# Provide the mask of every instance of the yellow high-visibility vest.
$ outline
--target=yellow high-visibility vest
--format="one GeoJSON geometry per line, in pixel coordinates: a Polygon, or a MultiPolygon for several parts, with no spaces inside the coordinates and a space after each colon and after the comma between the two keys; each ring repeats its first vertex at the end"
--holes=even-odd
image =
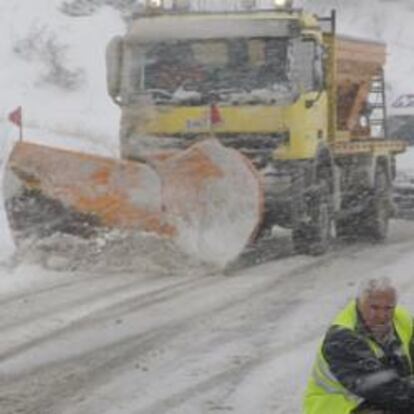
{"type": "MultiPolygon", "coordinates": [[[[329,366],[322,353],[322,343],[319,348],[305,395],[304,402],[304,414],[350,414],[359,404],[363,402],[363,398],[359,397],[348,390],[339,382],[330,370],[329,366]]],[[[412,363],[410,353],[410,344],[413,333],[413,319],[409,312],[398,305],[394,311],[393,323],[396,331],[402,343],[404,353],[408,359],[412,371],[412,363]]],[[[332,325],[343,327],[355,331],[357,322],[357,308],[356,301],[353,300],[341,311],[334,321],[332,325]]],[[[378,358],[382,355],[382,350],[375,342],[367,338],[366,342],[378,358]]]]}

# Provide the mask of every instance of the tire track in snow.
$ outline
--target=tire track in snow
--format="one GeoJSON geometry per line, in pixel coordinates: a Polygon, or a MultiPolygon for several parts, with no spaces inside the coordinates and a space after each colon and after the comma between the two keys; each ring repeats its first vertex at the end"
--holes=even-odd
{"type": "MultiPolygon", "coordinates": [[[[156,385],[158,376],[175,378],[169,367],[182,365],[182,375],[188,374],[189,368],[199,366],[194,362],[191,366],[186,365],[189,354],[208,369],[208,361],[203,353],[212,347],[243,344],[243,338],[256,337],[261,325],[273,322],[267,328],[281,329],[287,334],[285,319],[289,316],[294,322],[307,307],[300,305],[301,301],[310,304],[312,300],[311,292],[307,298],[306,289],[324,285],[329,278],[333,278],[329,285],[334,286],[335,276],[346,275],[347,271],[342,269],[339,275],[330,275],[330,269],[337,263],[347,263],[353,266],[362,263],[362,272],[374,274],[384,264],[390,266],[412,250],[413,241],[408,239],[402,243],[398,241],[378,248],[367,245],[343,246],[320,259],[308,259],[286,271],[275,271],[275,277],[258,278],[256,287],[248,287],[226,296],[222,291],[240,286],[249,276],[247,271],[231,277],[212,277],[211,282],[204,286],[197,284],[184,288],[180,295],[171,295],[168,299],[133,310],[123,303],[115,304],[113,309],[91,314],[91,319],[84,321],[86,325],[67,330],[68,335],[81,338],[89,331],[99,333],[99,323],[111,319],[112,312],[118,311],[117,317],[132,318],[134,323],[142,318],[148,318],[148,328],[131,336],[124,332],[114,332],[114,341],[72,354],[67,352],[54,361],[47,361],[20,372],[11,372],[4,380],[0,380],[1,389],[0,396],[6,401],[5,414],[14,413],[13,408],[19,408],[22,413],[33,414],[99,413],[99,403],[92,398],[98,390],[115,385],[125,375],[129,375],[139,384],[143,383],[150,387],[156,385]],[[198,307],[193,306],[195,301],[205,295],[212,295],[214,285],[217,303],[198,307]],[[159,313],[174,310],[173,304],[189,305],[187,309],[165,321],[159,313]],[[246,316],[246,323],[234,326],[234,312],[238,321],[246,316]],[[133,367],[138,364],[148,364],[148,371],[133,367]],[[88,401],[91,397],[89,410],[79,411],[88,401]],[[298,283],[306,285],[302,291],[295,293],[298,283]],[[266,309],[269,300],[278,306],[266,309]],[[282,300],[290,295],[298,302],[282,300]],[[151,366],[157,364],[161,366],[152,373],[151,366]],[[21,401],[11,400],[20,394],[21,401]],[[250,302],[258,307],[249,308],[250,302]],[[374,260],[379,253],[380,259],[374,260]]],[[[176,385],[135,411],[120,411],[124,413],[147,413],[160,408],[157,414],[168,408],[179,410],[213,391],[217,394],[210,399],[212,411],[231,408],[235,394],[245,379],[252,375],[272,358],[273,352],[282,355],[292,350],[292,343],[287,340],[241,361],[240,365],[208,370],[190,384],[176,385]]],[[[38,352],[47,352],[48,347],[59,347],[59,342],[53,337],[39,347],[38,352]]],[[[323,320],[309,333],[310,341],[316,337],[323,320]]],[[[130,403],[140,405],[140,398],[130,403]]],[[[263,265],[264,272],[271,265],[263,265]]],[[[302,334],[297,340],[306,340],[302,334]]],[[[353,275],[355,281],[359,275],[353,275]]]]}
{"type": "MultiPolygon", "coordinates": [[[[57,306],[46,310],[32,317],[19,322],[7,324],[0,327],[5,334],[9,330],[24,329],[32,324],[42,322],[43,318],[49,319],[52,313],[54,318],[64,317],[64,312],[69,311],[82,305],[88,305],[88,312],[79,317],[75,316],[65,326],[54,329],[50,332],[25,342],[19,346],[15,346],[10,350],[0,354],[0,362],[18,355],[38,346],[56,339],[60,338],[66,334],[81,331],[85,328],[95,328],[105,321],[125,318],[171,300],[176,301],[181,296],[188,294],[189,289],[216,287],[221,280],[217,277],[210,277],[179,281],[171,286],[164,287],[153,291],[143,293],[136,296],[131,288],[135,283],[127,284],[118,288],[105,290],[105,294],[99,293],[88,298],[71,302],[62,309],[57,306]],[[99,302],[103,299],[114,297],[115,302],[101,306],[93,307],[93,301],[99,302]],[[116,301],[116,294],[127,292],[127,298],[123,298],[120,302],[116,301]]],[[[323,257],[310,264],[306,264],[279,276],[276,280],[272,279],[266,283],[248,291],[244,296],[224,304],[222,308],[214,308],[214,313],[223,311],[234,306],[239,303],[245,304],[248,296],[253,295],[255,297],[276,289],[283,279],[302,274],[305,269],[317,268],[329,258],[323,257]]]]}
{"type": "MultiPolygon", "coordinates": [[[[97,388],[99,382],[105,382],[114,375],[113,370],[119,371],[122,366],[128,366],[137,356],[149,351],[153,351],[154,347],[160,346],[164,347],[173,340],[191,330],[197,320],[203,317],[209,318],[212,314],[223,312],[237,305],[242,306],[246,303],[246,295],[250,296],[252,292],[248,291],[241,297],[200,313],[188,316],[176,323],[157,327],[158,334],[151,334],[152,330],[100,348],[95,348],[91,351],[81,355],[44,365],[36,369],[25,371],[21,377],[9,375],[8,383],[24,382],[31,378],[39,378],[43,372],[56,371],[66,371],[65,366],[71,372],[70,366],[75,366],[73,376],[82,378],[88,377],[86,381],[79,381],[79,378],[75,382],[81,384],[75,387],[74,393],[81,391],[88,387],[97,388]],[[89,368],[87,372],[76,375],[77,368],[84,367],[85,362],[89,368]],[[96,367],[90,367],[92,361],[100,360],[99,355],[103,355],[102,360],[107,361],[102,363],[98,362],[96,367]],[[123,362],[120,367],[120,360],[123,362]]],[[[61,395],[63,391],[68,392],[68,384],[65,383],[62,388],[55,384],[51,384],[52,389],[47,394],[46,400],[52,395],[61,395]]],[[[253,292],[255,296],[261,292],[268,293],[272,286],[276,286],[281,282],[277,279],[267,283],[253,292]]],[[[282,278],[287,278],[303,272],[305,268],[309,268],[309,263],[282,274],[282,278]]],[[[326,258],[317,262],[326,261],[326,258]]],[[[317,263],[312,265],[318,267],[317,263]]],[[[212,283],[217,282],[212,279],[212,283]]],[[[44,408],[43,404],[39,405],[44,408]]]]}
{"type": "MultiPolygon", "coordinates": [[[[112,310],[123,308],[131,308],[132,304],[137,311],[167,300],[178,295],[182,292],[187,291],[189,287],[193,287],[199,285],[200,281],[193,279],[192,280],[180,281],[171,286],[162,287],[157,289],[136,294],[133,288],[137,283],[129,283],[115,289],[111,288],[104,291],[80,300],[75,300],[67,304],[63,307],[55,306],[17,323],[13,322],[0,327],[4,335],[11,333],[6,331],[23,331],[34,324],[39,324],[47,320],[59,318],[65,319],[65,312],[70,312],[81,307],[86,307],[83,311],[78,310],[76,315],[69,317],[69,321],[65,323],[63,327],[53,328],[51,330],[46,327],[46,333],[12,348],[8,351],[0,353],[0,362],[25,352],[31,349],[53,340],[58,339],[68,333],[80,330],[86,327],[90,328],[110,319],[117,319],[112,310]],[[108,302],[108,297],[113,300],[108,302]],[[119,296],[122,296],[119,302],[119,296]]],[[[142,290],[140,284],[137,288],[138,291],[142,290]]]]}

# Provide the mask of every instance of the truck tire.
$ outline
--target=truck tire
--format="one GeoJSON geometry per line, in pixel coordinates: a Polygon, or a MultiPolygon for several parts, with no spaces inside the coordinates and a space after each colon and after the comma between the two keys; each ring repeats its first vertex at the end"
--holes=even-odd
{"type": "Polygon", "coordinates": [[[300,254],[309,254],[309,242],[308,238],[309,238],[308,232],[304,225],[303,226],[296,228],[292,230],[292,241],[295,253],[300,254]]]}
{"type": "Polygon", "coordinates": [[[354,215],[336,220],[336,233],[338,238],[342,239],[351,240],[357,238],[358,234],[358,230],[360,226],[360,217],[357,215],[354,215]]]}
{"type": "Polygon", "coordinates": [[[304,223],[293,229],[292,234],[292,241],[294,246],[295,252],[301,254],[320,255],[325,253],[329,248],[332,238],[332,203],[329,182],[325,179],[320,181],[319,188],[312,196],[309,202],[308,209],[309,223],[304,223]]]}
{"type": "Polygon", "coordinates": [[[389,221],[391,214],[391,184],[386,170],[383,166],[377,167],[375,178],[375,185],[373,197],[366,214],[366,221],[363,227],[366,228],[366,235],[374,240],[379,241],[386,239],[388,233],[389,221]]]}
{"type": "Polygon", "coordinates": [[[359,238],[364,238],[376,241],[383,241],[387,236],[389,224],[389,219],[391,215],[391,185],[385,166],[379,166],[376,171],[375,176],[375,182],[374,189],[366,194],[370,198],[365,209],[358,214],[354,214],[343,219],[336,220],[336,231],[338,237],[351,240],[359,238]]]}

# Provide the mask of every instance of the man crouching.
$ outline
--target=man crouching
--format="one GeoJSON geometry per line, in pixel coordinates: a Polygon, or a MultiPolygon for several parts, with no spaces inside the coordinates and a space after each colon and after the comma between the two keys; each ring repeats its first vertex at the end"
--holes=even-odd
{"type": "Polygon", "coordinates": [[[413,319],[409,312],[397,304],[397,292],[388,278],[369,280],[362,285],[357,299],[350,302],[337,316],[328,330],[319,349],[305,395],[304,406],[304,414],[348,414],[352,413],[377,414],[414,414],[414,379],[413,375],[414,347],[413,319]]]}

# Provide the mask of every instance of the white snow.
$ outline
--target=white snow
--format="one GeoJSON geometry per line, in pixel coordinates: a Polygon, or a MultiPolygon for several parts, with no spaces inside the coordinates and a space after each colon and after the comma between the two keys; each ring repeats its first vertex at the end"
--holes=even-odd
{"type": "MultiPolygon", "coordinates": [[[[289,252],[278,260],[246,269],[215,273],[186,264],[181,265],[169,248],[154,250],[150,240],[138,240],[135,244],[102,242],[102,253],[96,252],[100,265],[83,263],[71,270],[71,254],[61,258],[44,251],[42,256],[10,257],[13,247],[2,209],[0,209],[0,250],[3,264],[0,268],[0,401],[2,414],[196,414],[231,413],[291,414],[300,412],[301,398],[320,337],[337,311],[354,295],[361,278],[390,276],[401,292],[401,302],[413,311],[414,222],[393,221],[390,238],[385,244],[335,245],[327,255],[319,258],[290,255],[290,241],[282,235],[274,249],[284,246],[289,252]],[[141,257],[133,248],[144,244],[141,257]],[[118,248],[129,246],[131,251],[121,254],[118,248]]],[[[72,19],[64,17],[55,10],[59,0],[0,0],[0,57],[3,64],[0,70],[0,135],[0,169],[18,135],[17,129],[5,121],[9,112],[19,105],[24,107],[25,135],[35,141],[113,156],[118,153],[117,140],[118,110],[106,96],[103,57],[105,43],[114,33],[123,33],[123,23],[109,7],[92,17],[72,19]],[[68,65],[86,69],[86,83],[80,92],[63,92],[40,81],[44,68],[40,62],[21,60],[12,53],[13,43],[27,36],[36,25],[44,26],[68,46],[68,65]]],[[[375,34],[374,26],[383,28],[377,36],[393,41],[389,58],[393,90],[405,91],[411,78],[412,67],[410,31],[412,15],[405,3],[380,3],[386,26],[368,20],[378,1],[356,2],[346,13],[348,35],[375,34]],[[362,11],[356,10],[362,2],[362,11]]],[[[414,150],[410,150],[398,159],[399,172],[414,172],[414,150]]]]}
{"type": "Polygon", "coordinates": [[[402,293],[401,302],[409,307],[414,297],[411,271],[414,261],[412,256],[414,223],[394,222],[388,243],[376,246],[365,244],[339,246],[322,258],[290,257],[227,275],[219,274],[206,276],[181,273],[166,276],[136,272],[121,273],[105,272],[56,272],[33,265],[15,268],[9,288],[1,293],[2,312],[0,316],[2,331],[0,374],[2,404],[5,414],[17,409],[25,413],[146,413],[207,413],[219,411],[247,414],[258,412],[266,414],[299,412],[302,394],[320,336],[333,316],[355,293],[361,277],[391,275],[402,293]]]}
{"type": "Polygon", "coordinates": [[[404,174],[412,176],[414,175],[414,149],[413,147],[409,147],[407,151],[404,153],[398,156],[397,160],[398,160],[397,166],[399,171],[404,174]]]}
{"type": "Polygon", "coordinates": [[[0,59],[3,64],[0,73],[0,87],[3,93],[0,102],[0,118],[6,119],[9,112],[19,105],[23,106],[23,120],[26,127],[53,131],[60,134],[88,137],[100,146],[107,146],[112,153],[117,151],[118,122],[119,110],[107,97],[105,79],[105,45],[114,34],[124,33],[125,27],[119,16],[111,8],[104,8],[97,15],[90,17],[69,18],[56,10],[63,0],[38,0],[34,3],[23,0],[8,1],[0,0],[0,22],[2,41],[0,49],[0,59]],[[46,39],[52,39],[63,48],[65,66],[72,70],[79,68],[83,69],[85,82],[79,91],[65,91],[42,80],[49,70],[44,60],[35,54],[28,60],[16,55],[14,49],[23,39],[34,38],[33,50],[41,45],[43,39],[36,36],[40,31],[46,39]]]}

